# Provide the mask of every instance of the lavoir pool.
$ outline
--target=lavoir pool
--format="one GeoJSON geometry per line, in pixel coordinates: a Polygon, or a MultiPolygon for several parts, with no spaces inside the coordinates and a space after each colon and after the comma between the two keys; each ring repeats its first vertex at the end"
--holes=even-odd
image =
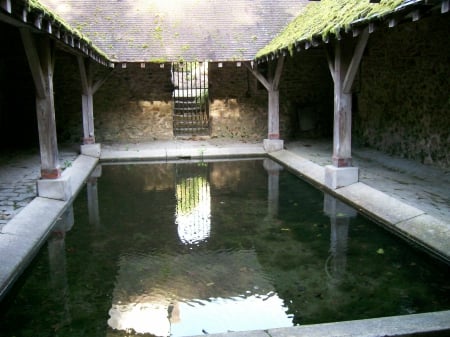
{"type": "Polygon", "coordinates": [[[57,223],[47,243],[28,270],[1,304],[0,336],[12,336],[186,336],[222,332],[261,329],[436,311],[450,308],[449,269],[397,238],[344,204],[309,185],[268,159],[233,161],[105,165],[98,167],[71,207],[57,223]]]}

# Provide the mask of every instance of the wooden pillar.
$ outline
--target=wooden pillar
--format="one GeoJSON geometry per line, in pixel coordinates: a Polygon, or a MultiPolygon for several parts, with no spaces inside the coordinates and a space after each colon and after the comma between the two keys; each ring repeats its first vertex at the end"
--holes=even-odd
{"type": "Polygon", "coordinates": [[[269,84],[267,88],[268,92],[268,139],[280,139],[279,124],[279,84],[283,68],[285,56],[281,56],[277,61],[276,68],[274,72],[271,68],[269,72],[268,84],[269,84]]]}
{"type": "Polygon", "coordinates": [[[93,79],[93,75],[92,62],[88,59],[83,58],[82,56],[78,56],[78,61],[81,78],[82,94],[82,108],[83,130],[83,144],[94,144],[95,142],[94,120],[93,101],[93,96],[96,92],[106,80],[108,77],[108,75],[94,83],[93,79]]]}
{"type": "Polygon", "coordinates": [[[61,177],[61,171],[59,163],[55,115],[53,88],[54,49],[50,40],[48,37],[43,37],[36,41],[29,29],[21,28],[21,35],[36,90],[36,107],[40,148],[41,166],[41,178],[48,179],[55,179],[61,177]]]}
{"type": "Polygon", "coordinates": [[[268,140],[280,140],[279,119],[279,84],[284,64],[285,56],[280,56],[277,61],[275,69],[271,64],[269,68],[268,76],[266,79],[256,68],[252,68],[250,65],[246,64],[247,67],[258,80],[265,88],[268,92],[268,140]]]}
{"type": "Polygon", "coordinates": [[[351,90],[369,35],[367,27],[361,34],[355,48],[353,48],[353,41],[348,39],[344,40],[338,40],[335,45],[333,59],[328,53],[328,61],[331,73],[334,83],[334,117],[333,140],[333,153],[332,162],[335,167],[352,167],[351,148],[352,101],[352,94],[351,90]]]}
{"type": "Polygon", "coordinates": [[[334,81],[334,116],[333,139],[333,151],[332,162],[335,167],[345,167],[352,166],[351,149],[352,98],[352,94],[343,92],[343,84],[349,65],[351,56],[347,45],[341,40],[336,43],[335,50],[334,81]]]}

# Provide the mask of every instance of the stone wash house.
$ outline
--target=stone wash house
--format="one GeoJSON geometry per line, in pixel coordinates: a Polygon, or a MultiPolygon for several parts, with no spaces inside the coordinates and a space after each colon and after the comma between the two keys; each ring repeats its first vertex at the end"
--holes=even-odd
{"type": "Polygon", "coordinates": [[[351,166],[351,143],[372,147],[388,153],[443,167],[450,167],[450,90],[449,0],[381,0],[380,4],[369,1],[327,0],[318,1],[296,0],[163,1],[148,0],[1,0],[0,5],[0,22],[2,49],[0,56],[0,151],[40,144],[42,177],[58,177],[57,143],[143,142],[178,137],[223,137],[246,141],[264,141],[269,151],[283,147],[283,140],[311,137],[327,137],[333,140],[333,163],[337,168],[351,166]]]}

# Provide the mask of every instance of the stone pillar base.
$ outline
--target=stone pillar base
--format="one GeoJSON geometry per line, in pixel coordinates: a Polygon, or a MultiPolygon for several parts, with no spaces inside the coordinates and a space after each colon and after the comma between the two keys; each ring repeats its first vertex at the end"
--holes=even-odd
{"type": "Polygon", "coordinates": [[[358,167],[345,167],[339,168],[332,165],[327,165],[325,168],[325,185],[331,189],[336,189],[350,185],[358,182],[359,175],[359,171],[358,167]]]}
{"type": "Polygon", "coordinates": [[[94,144],[87,144],[81,145],[81,154],[83,155],[99,158],[101,153],[101,145],[100,143],[96,143],[94,144]]]}
{"type": "Polygon", "coordinates": [[[42,179],[37,181],[37,195],[40,197],[65,201],[70,199],[72,196],[72,192],[70,180],[69,176],[63,177],[56,179],[42,179]]]}
{"type": "Polygon", "coordinates": [[[264,139],[263,143],[264,149],[267,152],[274,152],[278,151],[283,150],[284,146],[284,141],[280,139],[264,139]]]}

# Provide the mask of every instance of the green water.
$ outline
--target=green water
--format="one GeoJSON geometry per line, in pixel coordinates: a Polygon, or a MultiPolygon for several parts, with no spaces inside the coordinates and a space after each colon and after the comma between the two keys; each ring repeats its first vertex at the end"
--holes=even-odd
{"type": "Polygon", "coordinates": [[[73,226],[70,214],[62,219],[32,265],[1,305],[0,336],[167,336],[201,335],[208,333],[270,328],[435,311],[450,308],[449,269],[430,259],[349,208],[268,161],[242,161],[178,164],[144,164],[104,165],[98,178],[91,178],[73,204],[73,226]]]}

